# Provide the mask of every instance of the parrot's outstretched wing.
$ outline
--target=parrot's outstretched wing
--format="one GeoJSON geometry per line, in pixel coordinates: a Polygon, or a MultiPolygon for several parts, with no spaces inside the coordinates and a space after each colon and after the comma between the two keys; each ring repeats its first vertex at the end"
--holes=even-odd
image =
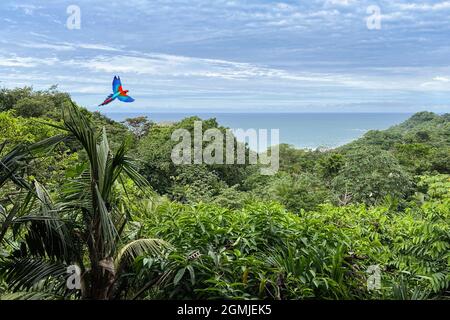
{"type": "Polygon", "coordinates": [[[123,102],[128,102],[128,103],[136,101],[131,97],[126,95],[120,95],[119,94],[118,99],[123,102]]]}
{"type": "Polygon", "coordinates": [[[120,77],[115,76],[112,84],[113,89],[113,93],[117,93],[118,92],[120,87],[122,86],[121,82],[120,77]]]}

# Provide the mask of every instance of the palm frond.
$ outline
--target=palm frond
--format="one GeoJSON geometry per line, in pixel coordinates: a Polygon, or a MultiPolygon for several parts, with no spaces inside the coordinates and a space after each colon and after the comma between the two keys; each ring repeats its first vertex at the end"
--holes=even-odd
{"type": "Polygon", "coordinates": [[[28,292],[29,291],[25,291],[23,292],[16,292],[4,294],[0,296],[0,300],[59,300],[63,299],[63,297],[50,293],[38,291],[34,291],[28,292]]]}
{"type": "Polygon", "coordinates": [[[66,267],[64,264],[57,262],[53,262],[45,259],[25,257],[26,258],[16,258],[3,261],[0,265],[0,274],[2,275],[12,291],[24,291],[29,290],[41,283],[52,279],[59,279],[60,283],[65,280],[66,272],[66,267]]]}
{"type": "Polygon", "coordinates": [[[92,204],[94,198],[92,194],[91,179],[91,174],[89,170],[84,170],[80,176],[65,183],[62,188],[61,192],[61,196],[60,203],[58,204],[61,210],[81,209],[85,209],[87,211],[93,216],[93,208],[92,204]]]}
{"type": "Polygon", "coordinates": [[[131,263],[136,258],[145,254],[158,256],[163,254],[164,250],[171,250],[172,246],[167,242],[163,240],[159,239],[139,239],[131,242],[124,246],[119,252],[116,258],[116,265],[120,266],[124,264],[131,263]]]}
{"type": "Polygon", "coordinates": [[[103,126],[102,136],[102,140],[97,146],[98,161],[97,166],[98,164],[99,179],[98,184],[102,194],[105,199],[107,199],[107,196],[104,191],[110,189],[110,185],[111,181],[109,181],[107,171],[107,165],[109,161],[110,155],[110,150],[108,141],[105,128],[103,126]]]}
{"type": "Polygon", "coordinates": [[[25,241],[28,247],[30,254],[34,255],[51,257],[65,261],[70,261],[72,257],[72,237],[65,223],[61,218],[58,211],[55,207],[49,194],[44,187],[35,181],[34,183],[37,200],[37,208],[29,211],[30,213],[26,220],[25,215],[15,221],[16,224],[23,223],[28,231],[25,236],[25,241]]]}
{"type": "Polygon", "coordinates": [[[19,170],[23,169],[30,160],[43,154],[48,152],[58,144],[68,138],[64,135],[58,135],[30,145],[21,144],[12,149],[11,151],[0,159],[0,188],[8,181],[11,181],[20,187],[29,188],[28,182],[19,175],[17,174],[19,170]]]}
{"type": "Polygon", "coordinates": [[[95,188],[97,199],[98,212],[99,216],[100,228],[101,228],[100,233],[101,238],[99,240],[100,244],[103,249],[102,256],[107,258],[111,253],[115,251],[115,244],[117,236],[117,231],[113,222],[111,214],[107,211],[106,205],[99,191],[97,185],[95,188]]]}
{"type": "Polygon", "coordinates": [[[144,176],[139,173],[139,167],[137,162],[133,159],[126,156],[124,158],[123,166],[123,170],[128,177],[140,188],[144,190],[146,187],[150,186],[149,182],[148,181],[144,176]]]}
{"type": "Polygon", "coordinates": [[[10,226],[18,220],[16,217],[19,213],[21,210],[22,212],[24,208],[28,206],[28,204],[31,199],[30,194],[31,196],[31,192],[28,192],[28,193],[24,200],[22,201],[21,197],[19,196],[14,203],[13,207],[12,207],[7,214],[6,209],[4,209],[5,218],[1,225],[0,230],[0,243],[2,242],[10,226]]]}
{"type": "Polygon", "coordinates": [[[86,117],[76,105],[72,103],[68,108],[63,110],[64,125],[68,132],[75,137],[78,142],[82,145],[88,156],[91,166],[93,177],[98,182],[98,164],[97,141],[97,136],[94,128],[90,121],[86,117]]]}

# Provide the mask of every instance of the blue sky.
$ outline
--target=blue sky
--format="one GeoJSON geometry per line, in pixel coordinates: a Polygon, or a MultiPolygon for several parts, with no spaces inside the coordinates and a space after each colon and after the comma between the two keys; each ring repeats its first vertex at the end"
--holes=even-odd
{"type": "Polygon", "coordinates": [[[410,112],[422,110],[450,112],[450,1],[314,0],[305,1],[221,0],[129,0],[123,1],[73,0],[69,1],[39,0],[18,1],[2,0],[0,4],[0,85],[4,87],[31,85],[38,90],[58,83],[60,89],[69,92],[76,101],[92,111],[110,93],[112,76],[121,75],[124,86],[137,101],[132,104],[115,103],[109,107],[117,112],[174,112],[178,111],[235,112],[410,112]],[[68,5],[77,5],[81,11],[81,29],[71,30],[66,26],[68,5]],[[377,5],[381,11],[381,29],[371,30],[367,27],[367,7],[377,5]]]}

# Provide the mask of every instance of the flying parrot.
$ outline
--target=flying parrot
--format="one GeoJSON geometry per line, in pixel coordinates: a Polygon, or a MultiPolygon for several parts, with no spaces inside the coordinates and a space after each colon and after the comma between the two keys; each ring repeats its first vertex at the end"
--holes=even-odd
{"type": "Polygon", "coordinates": [[[131,97],[126,94],[130,91],[128,90],[123,90],[121,82],[120,77],[115,76],[113,80],[112,86],[113,90],[113,94],[111,94],[106,98],[104,102],[99,105],[99,106],[103,106],[108,104],[115,100],[116,98],[123,102],[125,102],[129,103],[135,101],[132,97],[131,97]]]}

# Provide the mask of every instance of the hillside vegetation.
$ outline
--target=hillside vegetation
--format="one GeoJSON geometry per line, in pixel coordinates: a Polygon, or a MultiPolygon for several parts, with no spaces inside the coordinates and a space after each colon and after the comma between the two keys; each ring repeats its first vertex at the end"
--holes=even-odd
{"type": "Polygon", "coordinates": [[[371,131],[352,143],[329,151],[300,150],[288,145],[280,145],[280,170],[275,176],[262,176],[257,165],[174,165],[170,156],[175,142],[170,139],[173,130],[184,128],[193,131],[194,121],[203,120],[203,131],[213,127],[225,131],[215,119],[187,118],[175,124],[157,124],[142,116],[119,123],[75,105],[68,96],[54,88],[44,91],[33,91],[30,87],[11,90],[0,89],[0,299],[450,299],[450,114],[417,113],[405,122],[383,131],[371,131]],[[71,274],[67,270],[76,264],[80,270],[80,290],[66,286],[71,274]]]}

